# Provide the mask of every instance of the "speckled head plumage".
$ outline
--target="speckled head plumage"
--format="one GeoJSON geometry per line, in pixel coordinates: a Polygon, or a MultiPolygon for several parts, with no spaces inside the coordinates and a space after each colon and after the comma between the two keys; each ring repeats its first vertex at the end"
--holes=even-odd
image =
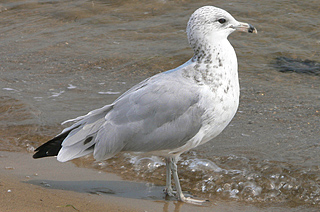
{"type": "Polygon", "coordinates": [[[212,6],[205,6],[198,9],[193,13],[188,22],[187,29],[187,33],[189,42],[194,51],[197,47],[198,43],[204,44],[205,43],[219,41],[227,38],[230,34],[236,30],[249,32],[254,33],[258,32],[254,27],[249,24],[245,23],[239,22],[232,17],[229,13],[222,9],[212,6]]]}

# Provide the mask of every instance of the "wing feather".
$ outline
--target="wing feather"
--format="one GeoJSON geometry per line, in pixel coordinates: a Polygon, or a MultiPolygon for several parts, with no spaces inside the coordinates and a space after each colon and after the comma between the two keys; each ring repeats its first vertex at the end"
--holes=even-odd
{"type": "Polygon", "coordinates": [[[67,161],[93,152],[94,158],[100,160],[109,158],[121,151],[132,151],[143,152],[163,150],[170,150],[181,147],[194,137],[202,126],[202,117],[205,111],[200,106],[198,92],[199,87],[187,79],[187,78],[176,76],[177,72],[166,72],[154,76],[141,82],[119,97],[114,103],[92,111],[85,115],[63,122],[76,122],[62,131],[59,135],[68,133],[68,135],[63,141],[61,145],[62,147],[58,154],[58,161],[67,161]]]}
{"type": "Polygon", "coordinates": [[[99,149],[93,154],[98,158],[105,154],[110,156],[110,143],[119,142],[113,145],[113,150],[118,149],[113,154],[119,151],[134,151],[143,152],[154,151],[177,148],[182,146],[198,133],[202,125],[201,118],[204,111],[199,106],[199,97],[196,91],[197,87],[193,85],[187,80],[176,80],[174,77],[162,74],[143,82],[144,86],[139,86],[121,97],[114,103],[113,108],[106,116],[106,122],[98,133],[105,136],[99,136],[99,149]],[[109,141],[110,135],[106,135],[106,133],[117,135],[115,140],[109,141]]]}

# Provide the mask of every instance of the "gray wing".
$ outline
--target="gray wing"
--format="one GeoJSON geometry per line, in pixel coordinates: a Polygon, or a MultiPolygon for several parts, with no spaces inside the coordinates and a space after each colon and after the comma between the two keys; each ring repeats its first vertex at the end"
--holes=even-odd
{"type": "Polygon", "coordinates": [[[199,97],[196,86],[185,79],[176,78],[175,75],[163,73],[150,78],[142,82],[131,89],[116,100],[112,109],[105,116],[105,122],[101,127],[96,138],[96,143],[94,151],[94,158],[99,159],[111,156],[120,151],[130,151],[145,152],[169,149],[174,149],[183,145],[194,136],[195,136],[201,127],[201,117],[204,112],[199,106],[199,97]]]}

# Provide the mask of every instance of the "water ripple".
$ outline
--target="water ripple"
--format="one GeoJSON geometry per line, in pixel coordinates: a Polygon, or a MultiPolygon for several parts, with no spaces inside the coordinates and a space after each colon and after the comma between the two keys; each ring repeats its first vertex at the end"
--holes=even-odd
{"type": "MultiPolygon", "coordinates": [[[[254,159],[249,159],[245,157],[239,157],[232,155],[221,157],[215,157],[211,159],[204,159],[198,158],[194,152],[190,152],[183,156],[178,163],[178,170],[182,186],[184,190],[188,190],[197,195],[209,198],[234,199],[238,201],[268,203],[308,204],[315,205],[320,205],[320,170],[318,166],[310,167],[297,167],[284,162],[254,159]]],[[[139,179],[161,185],[165,185],[165,163],[163,159],[155,156],[149,157],[126,153],[113,159],[105,161],[99,168],[109,171],[114,171],[129,179],[139,179]]]]}

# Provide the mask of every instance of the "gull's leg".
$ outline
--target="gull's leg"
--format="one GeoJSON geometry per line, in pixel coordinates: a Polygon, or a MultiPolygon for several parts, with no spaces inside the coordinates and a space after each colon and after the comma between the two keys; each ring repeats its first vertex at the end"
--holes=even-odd
{"type": "Polygon", "coordinates": [[[166,162],[166,187],[164,191],[166,194],[166,195],[170,196],[174,196],[174,194],[171,183],[171,159],[169,158],[165,158],[166,162]]]}
{"type": "Polygon", "coordinates": [[[178,176],[177,171],[176,157],[173,157],[172,156],[170,166],[171,164],[171,169],[175,184],[177,192],[177,197],[180,201],[194,204],[198,204],[199,205],[203,203],[209,201],[207,200],[200,200],[194,199],[190,197],[185,197],[182,191],[179,180],[178,176]]]}
{"type": "Polygon", "coordinates": [[[171,158],[170,159],[170,165],[173,177],[175,184],[175,185],[177,192],[177,196],[178,200],[182,201],[186,201],[184,200],[186,199],[183,193],[182,192],[178,176],[177,171],[176,159],[177,158],[173,157],[171,158]]]}

